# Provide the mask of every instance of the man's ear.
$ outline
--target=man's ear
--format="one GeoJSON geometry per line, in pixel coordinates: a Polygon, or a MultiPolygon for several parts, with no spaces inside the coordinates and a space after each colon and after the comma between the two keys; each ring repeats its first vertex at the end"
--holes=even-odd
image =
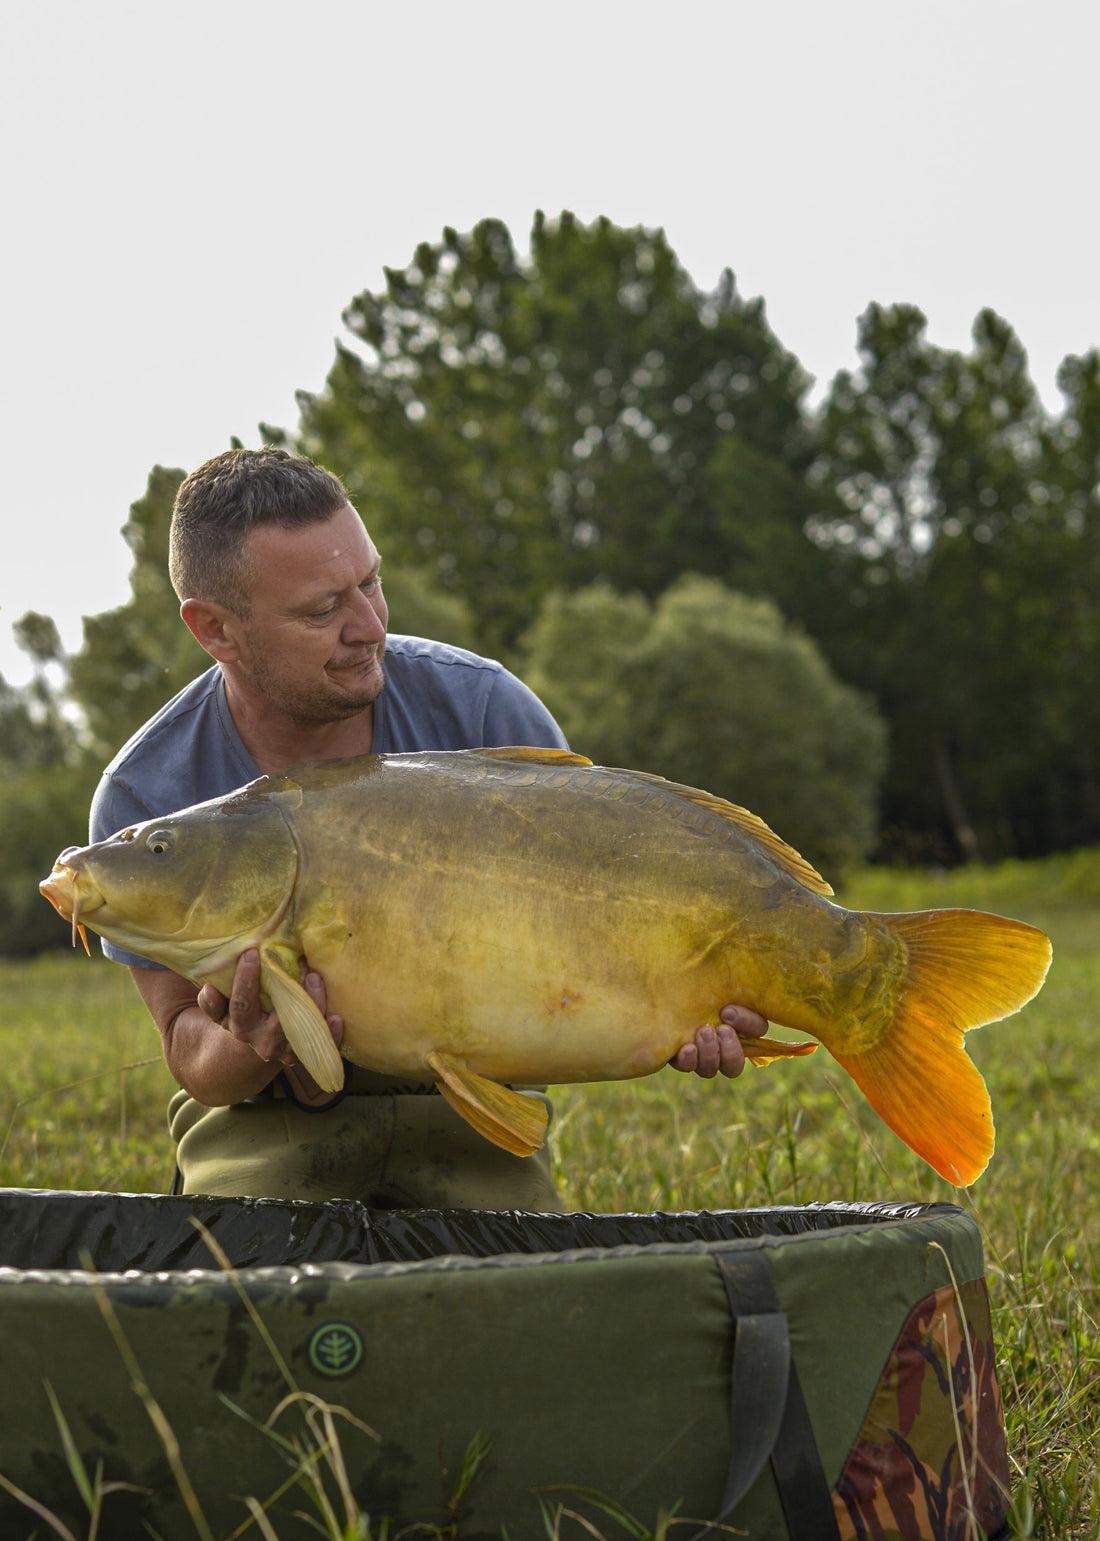
{"type": "Polygon", "coordinates": [[[240,622],[234,613],[225,607],[214,602],[189,598],[182,603],[180,610],[181,617],[201,647],[218,662],[233,662],[239,657],[240,622]]]}

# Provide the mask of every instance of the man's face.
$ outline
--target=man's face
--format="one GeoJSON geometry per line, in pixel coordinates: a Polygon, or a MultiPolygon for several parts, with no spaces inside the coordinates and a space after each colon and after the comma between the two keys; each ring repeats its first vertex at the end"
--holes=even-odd
{"type": "Polygon", "coordinates": [[[247,620],[238,621],[240,643],[237,663],[247,686],[267,707],[304,728],[352,717],[374,702],[384,686],[383,660],[388,614],[379,579],[380,557],[353,507],[347,505],[328,520],[294,529],[263,525],[248,538],[251,612],[247,620]]]}

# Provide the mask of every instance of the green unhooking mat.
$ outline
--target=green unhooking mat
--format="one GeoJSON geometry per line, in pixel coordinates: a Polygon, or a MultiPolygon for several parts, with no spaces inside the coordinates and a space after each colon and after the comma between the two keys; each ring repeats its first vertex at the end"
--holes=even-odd
{"type": "Polygon", "coordinates": [[[54,1534],[33,1500],[85,1537],[90,1519],[72,1472],[76,1452],[89,1478],[128,1485],[104,1493],[101,1538],[188,1541],[204,1533],[187,1506],[200,1507],[211,1536],[315,1538],[323,1504],[304,1474],[323,1484],[337,1525],[347,1523],[347,1493],[365,1516],[364,1541],[410,1533],[466,1538],[623,1537],[675,1510],[674,1539],[742,1534],[759,1541],[969,1541],[1005,1534],[1008,1472],[980,1238],[972,1218],[952,1205],[835,1204],[712,1213],[621,1215],[369,1211],[348,1201],[323,1204],[0,1190],[0,1537],[54,1534]]]}

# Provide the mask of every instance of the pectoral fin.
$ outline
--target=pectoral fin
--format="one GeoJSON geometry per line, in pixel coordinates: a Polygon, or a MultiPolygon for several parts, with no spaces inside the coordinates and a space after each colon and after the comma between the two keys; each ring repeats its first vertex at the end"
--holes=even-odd
{"type": "Polygon", "coordinates": [[[261,989],[269,998],[278,1016],[287,1040],[301,1064],[323,1090],[333,1092],[341,1090],[344,1084],[343,1063],[324,1018],[319,1010],[274,947],[261,947],[261,989]]]}
{"type": "Polygon", "coordinates": [[[548,1119],[547,1110],[541,1102],[512,1090],[473,1071],[460,1059],[447,1053],[432,1052],[426,1056],[426,1062],[437,1077],[441,1094],[455,1111],[486,1139],[515,1155],[529,1156],[539,1149],[544,1141],[548,1119]]]}
{"type": "Polygon", "coordinates": [[[802,1056],[815,1052],[819,1045],[815,1042],[808,1041],[791,1043],[766,1037],[758,1038],[745,1037],[740,1041],[746,1058],[755,1066],[763,1066],[777,1059],[791,1057],[802,1056]]]}

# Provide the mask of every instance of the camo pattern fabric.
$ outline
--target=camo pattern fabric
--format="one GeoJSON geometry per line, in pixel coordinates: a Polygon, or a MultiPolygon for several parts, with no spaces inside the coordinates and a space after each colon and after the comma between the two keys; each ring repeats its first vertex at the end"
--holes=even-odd
{"type": "Polygon", "coordinates": [[[915,1305],[899,1335],[832,1497],[841,1541],[983,1541],[1005,1530],[1008,1508],[1008,1464],[1002,1411],[996,1376],[990,1309],[984,1278],[942,1287],[915,1305]]]}

